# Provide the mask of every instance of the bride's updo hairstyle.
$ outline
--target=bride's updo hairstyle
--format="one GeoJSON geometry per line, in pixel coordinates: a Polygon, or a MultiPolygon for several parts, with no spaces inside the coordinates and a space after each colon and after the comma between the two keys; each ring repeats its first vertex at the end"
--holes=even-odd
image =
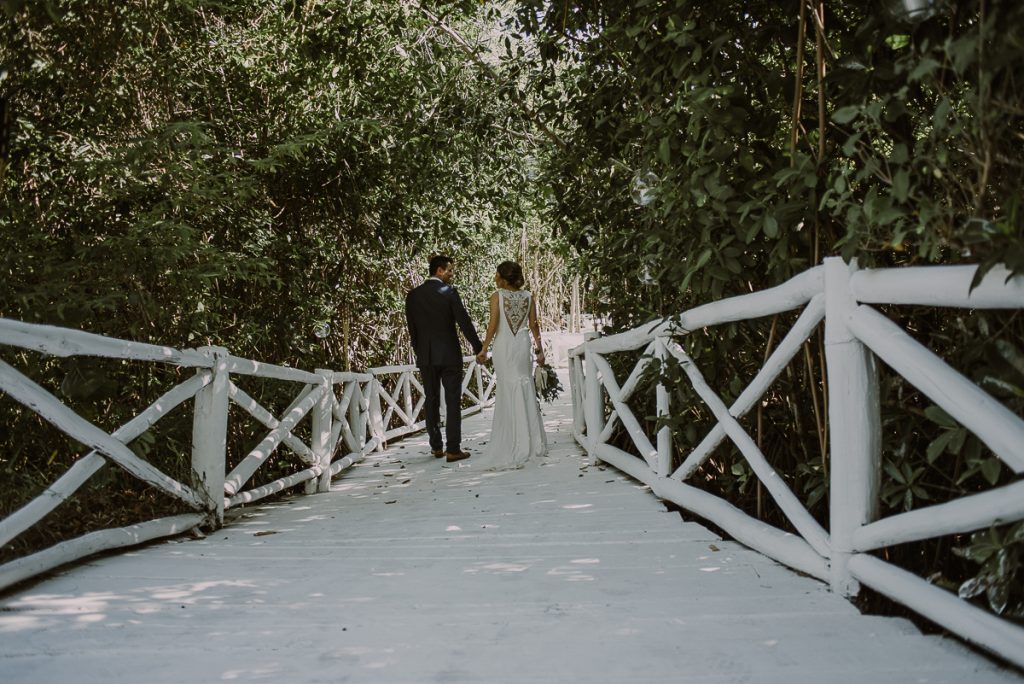
{"type": "Polygon", "coordinates": [[[518,263],[511,261],[504,261],[498,265],[497,272],[511,287],[518,288],[522,287],[525,283],[522,268],[518,263]]]}

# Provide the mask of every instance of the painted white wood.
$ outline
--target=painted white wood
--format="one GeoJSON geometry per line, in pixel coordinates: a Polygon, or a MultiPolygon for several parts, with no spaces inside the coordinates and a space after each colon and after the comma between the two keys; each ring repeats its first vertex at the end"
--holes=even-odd
{"type": "Polygon", "coordinates": [[[359,383],[351,383],[346,389],[346,395],[350,395],[351,399],[347,407],[347,415],[335,416],[335,426],[341,426],[343,439],[348,452],[360,453],[364,447],[366,414],[361,408],[363,402],[359,383]]]}
{"type": "MultiPolygon", "coordinates": [[[[316,373],[324,378],[322,385],[324,390],[313,409],[311,416],[311,449],[320,472],[320,476],[314,491],[322,493],[329,491],[331,478],[330,467],[333,451],[332,429],[333,407],[335,399],[332,384],[332,372],[328,369],[317,368],[316,373]]],[[[314,493],[308,486],[306,494],[314,493]]],[[[314,481],[310,479],[309,484],[314,481]]]]}
{"type": "Polygon", "coordinates": [[[638,456],[629,453],[612,445],[604,443],[593,444],[594,455],[600,461],[611,465],[635,479],[647,485],[651,485],[655,477],[654,473],[649,464],[638,456]]]}
{"type": "MultiPolygon", "coordinates": [[[[592,351],[587,351],[584,362],[585,368],[583,401],[587,441],[587,450],[591,458],[591,464],[595,463],[597,456],[595,450],[603,423],[604,402],[601,389],[596,361],[598,354],[592,351]]],[[[597,333],[585,333],[584,337],[591,344],[596,341],[597,333]]]]}
{"type": "MultiPolygon", "coordinates": [[[[474,371],[473,370],[477,390],[476,392],[481,404],[484,402],[485,398],[484,392],[486,388],[484,381],[482,368],[480,364],[475,364],[474,371]]],[[[421,396],[421,400],[426,397],[422,386],[417,383],[418,388],[421,396]]],[[[422,403],[421,403],[420,407],[417,407],[416,413],[418,414],[422,403]]]]}
{"type": "Polygon", "coordinates": [[[920,266],[905,268],[894,268],[859,271],[852,276],[850,284],[852,295],[858,302],[867,303],[934,306],[939,307],[962,307],[980,309],[1024,308],[1024,276],[1009,278],[1010,272],[1003,264],[993,267],[974,290],[970,290],[970,285],[977,270],[977,265],[961,265],[957,266],[920,266]]]}
{"type": "Polygon", "coordinates": [[[671,333],[671,321],[662,320],[644,324],[631,330],[611,335],[602,336],[598,333],[584,333],[585,343],[580,346],[585,347],[586,354],[593,353],[606,354],[618,352],[631,351],[648,345],[655,337],[671,333]]]}
{"type": "Polygon", "coordinates": [[[404,424],[391,429],[384,433],[384,437],[387,442],[389,442],[409,434],[425,429],[425,421],[421,421],[417,423],[406,425],[404,424]]]}
{"type": "Polygon", "coordinates": [[[381,399],[382,389],[379,381],[375,378],[369,384],[370,388],[369,397],[369,430],[379,449],[383,449],[385,438],[385,425],[381,410],[381,399]]]}
{"type": "Polygon", "coordinates": [[[613,370],[605,359],[599,355],[595,355],[594,360],[601,375],[601,382],[608,391],[608,395],[622,424],[627,431],[640,453],[649,466],[656,467],[657,451],[628,405],[620,400],[621,392],[614,376],[613,370]]]}
{"type": "Polygon", "coordinates": [[[15,400],[24,405],[65,433],[108,458],[139,479],[158,488],[195,508],[202,508],[203,504],[200,496],[188,486],[178,482],[155,467],[139,458],[127,446],[74,412],[54,397],[42,387],[4,362],[0,360],[0,388],[15,400]]]}
{"type": "MultiPolygon", "coordinates": [[[[267,428],[272,430],[280,425],[280,421],[246,392],[229,380],[229,399],[252,416],[267,428]]],[[[304,462],[311,465],[316,462],[312,451],[300,439],[289,433],[284,437],[283,442],[290,449],[304,462]]]]}
{"type": "MultiPolygon", "coordinates": [[[[387,403],[382,403],[381,407],[384,412],[381,421],[385,428],[390,425],[393,417],[397,408],[397,405],[394,400],[390,391],[386,390],[382,384],[380,394],[380,399],[387,403]]],[[[403,423],[408,423],[406,419],[403,423]]]]}
{"type": "MultiPolygon", "coordinates": [[[[787,296],[761,297],[762,293],[716,302],[684,312],[678,319],[688,331],[721,322],[769,315],[807,295],[813,299],[798,321],[799,333],[791,332],[730,410],[706,386],[692,362],[684,367],[703,399],[721,404],[713,410],[721,422],[673,475],[689,475],[726,434],[734,439],[748,461],[764,458],[733,417],[752,407],[821,319],[824,298],[830,397],[832,539],[808,516],[786,487],[784,496],[817,528],[803,548],[815,556],[816,576],[828,579],[837,593],[855,594],[859,576],[854,563],[884,563],[855,552],[941,535],[963,533],[1023,517],[1022,483],[874,522],[880,463],[880,439],[876,354],[982,439],[1019,474],[1024,466],[1024,453],[1014,446],[1024,443],[1024,423],[870,307],[857,305],[854,300],[983,308],[1024,308],[1024,279],[1017,278],[1004,288],[1005,271],[994,271],[973,293],[966,292],[975,267],[951,269],[898,269],[860,274],[835,258],[806,278],[791,279],[787,296]],[[738,433],[735,438],[725,427],[730,426],[738,433]]],[[[574,435],[595,460],[603,460],[652,485],[656,493],[696,512],[696,505],[666,495],[663,481],[686,487],[679,480],[654,477],[643,461],[603,442],[614,428],[615,412],[607,423],[594,418],[604,413],[603,399],[595,403],[597,370],[603,380],[611,376],[609,363],[594,364],[595,354],[632,350],[659,334],[668,334],[672,324],[665,322],[586,342],[569,352],[572,362],[588,364],[573,399],[583,413],[583,425],[574,426],[574,435]],[[596,440],[595,427],[605,428],[596,440]]],[[[933,587],[917,579],[889,595],[919,611],[924,598],[902,595],[933,587]]],[[[746,542],[779,559],[778,553],[764,548],[764,535],[759,530],[746,542]]],[[[969,618],[951,603],[948,626],[969,618]]],[[[608,392],[613,403],[623,399],[612,377],[608,392]]],[[[702,514],[734,534],[740,535],[709,513],[702,514]]],[[[1003,625],[999,618],[985,617],[991,625],[1003,625]]],[[[678,357],[682,350],[676,345],[669,350],[678,357]]]]}
{"type": "Polygon", "coordinates": [[[1024,472],[1024,422],[993,397],[948,365],[929,349],[918,342],[885,316],[866,305],[854,307],[846,320],[850,330],[886,363],[898,372],[956,420],[976,435],[1005,463],[1016,473],[1024,472]]]}
{"type": "Polygon", "coordinates": [[[341,371],[334,371],[332,378],[332,383],[339,384],[352,382],[365,383],[372,381],[374,377],[373,373],[365,372],[341,371]]]}
{"type": "Polygon", "coordinates": [[[598,443],[606,443],[611,436],[618,422],[618,411],[613,408],[607,419],[597,440],[598,443]]]}
{"type": "MultiPolygon", "coordinates": [[[[409,378],[412,387],[414,387],[419,392],[420,396],[420,402],[422,402],[425,392],[423,385],[414,373],[410,373],[409,378]]],[[[413,415],[418,412],[419,409],[413,408],[413,415]]],[[[479,373],[480,371],[479,367],[477,367],[475,372],[479,373]]]]}
{"type": "Polygon", "coordinates": [[[780,530],[755,519],[721,498],[669,478],[660,478],[639,458],[608,444],[598,444],[595,449],[600,460],[610,464],[651,487],[655,494],[713,522],[742,543],[791,567],[823,580],[827,579],[828,571],[825,559],[800,537],[780,530]]]}
{"type": "Polygon", "coordinates": [[[158,538],[176,535],[187,531],[204,522],[205,514],[191,513],[162,518],[122,528],[100,530],[55,545],[44,550],[0,566],[0,591],[19,582],[79,559],[104,551],[135,545],[158,538]]]}
{"type": "Polygon", "coordinates": [[[332,463],[331,468],[331,476],[333,477],[350,468],[357,463],[361,462],[365,458],[365,454],[353,452],[338,460],[332,463]]]}
{"type": "Polygon", "coordinates": [[[376,382],[372,379],[359,387],[358,422],[353,424],[354,433],[360,444],[364,445],[360,452],[367,453],[374,448],[377,448],[375,441],[371,448],[370,441],[377,439],[372,432],[371,395],[373,386],[376,382]]]}
{"type": "Polygon", "coordinates": [[[332,408],[335,421],[343,421],[345,420],[354,395],[359,386],[358,382],[348,382],[343,385],[342,395],[341,398],[334,402],[332,408]]]}
{"type": "Polygon", "coordinates": [[[823,291],[824,273],[822,266],[816,266],[795,276],[789,280],[775,287],[702,305],[686,311],[678,317],[678,326],[687,332],[723,323],[760,318],[800,308],[806,304],[816,295],[823,291]]]}
{"type": "Polygon", "coordinates": [[[173,348],[130,341],[54,326],[27,323],[0,317],[0,344],[38,351],[55,356],[64,357],[79,355],[169,363],[177,366],[211,368],[210,361],[202,354],[192,350],[178,350],[173,348]]]}
{"type": "Polygon", "coordinates": [[[655,338],[643,351],[641,357],[619,390],[619,400],[622,402],[627,402],[635,392],[641,378],[653,359],[657,343],[659,338],[655,338]]]}
{"type": "Polygon", "coordinates": [[[828,409],[830,469],[830,524],[833,551],[830,582],[832,590],[846,596],[854,596],[860,591],[847,566],[853,547],[852,535],[857,528],[876,519],[881,463],[881,428],[878,375],[874,357],[845,325],[850,309],[856,305],[849,290],[849,279],[857,268],[855,263],[848,265],[839,257],[825,259],[826,307],[825,340],[829,401],[828,409]]]}
{"type": "MultiPolygon", "coordinates": [[[[666,425],[658,429],[656,437],[657,445],[657,457],[658,465],[657,474],[661,477],[666,477],[672,471],[673,448],[671,428],[666,425]]],[[[667,419],[670,415],[670,404],[669,393],[663,382],[659,381],[656,387],[656,405],[657,417],[662,420],[667,419]]],[[[664,363],[668,356],[666,351],[664,338],[656,338],[654,352],[660,362],[664,363]]]]}
{"type": "Polygon", "coordinates": [[[742,544],[799,571],[826,582],[829,574],[826,560],[805,541],[798,536],[771,526],[748,515],[725,500],[697,488],[669,478],[659,478],[652,482],[652,489],[656,495],[713,522],[742,544]]]}
{"type": "Polygon", "coordinates": [[[1024,519],[1024,482],[1017,482],[985,492],[970,495],[951,501],[893,515],[854,530],[852,545],[854,551],[866,551],[923,539],[952,534],[963,534],[995,525],[1009,523],[1024,519]]]}
{"type": "Polygon", "coordinates": [[[302,483],[315,480],[322,474],[319,466],[314,466],[302,470],[288,476],[283,477],[265,485],[237,493],[229,498],[224,497],[224,506],[229,509],[241,504],[248,504],[302,483]]]}
{"type": "MultiPolygon", "coordinates": [[[[864,616],[817,580],[793,572],[662,507],[657,493],[608,467],[590,467],[563,431],[571,424],[568,406],[558,401],[544,406],[550,454],[522,471],[482,474],[469,461],[446,468],[430,456],[424,434],[352,468],[329,494],[259,503],[213,536],[154,545],[75,567],[0,600],[0,668],[4,682],[74,682],[80,684],[145,681],[149,684],[264,679],[287,682],[337,681],[340,675],[354,683],[446,681],[512,682],[710,682],[900,684],[927,679],[931,684],[1009,684],[1019,679],[945,638],[921,635],[905,620],[864,616]]],[[[466,423],[467,449],[477,454],[491,417],[487,413],[466,423]]]]}
{"type": "Polygon", "coordinates": [[[397,365],[376,367],[369,370],[369,373],[378,378],[384,375],[408,373],[418,370],[416,364],[403,364],[397,365]]]}
{"type": "Polygon", "coordinates": [[[831,554],[828,534],[817,522],[770,465],[754,441],[738,422],[729,413],[724,403],[708,385],[694,362],[676,342],[670,342],[665,348],[679,360],[693,387],[720,423],[766,489],[792,524],[817,553],[826,558],[831,554]]]}
{"type": "Polygon", "coordinates": [[[631,330],[583,343],[587,351],[604,354],[636,349],[649,343],[655,337],[681,331],[686,332],[724,323],[768,316],[798,308],[804,305],[815,295],[823,291],[823,269],[819,266],[798,274],[784,283],[773,288],[733,297],[702,305],[688,310],[677,317],[664,321],[645,324],[631,330]]]}
{"type": "MultiPolygon", "coordinates": [[[[390,420],[393,415],[397,415],[404,425],[408,425],[414,422],[411,417],[400,407],[393,395],[382,388],[378,396],[388,404],[388,408],[382,419],[382,424],[386,426],[390,423],[390,420]]],[[[399,393],[404,385],[406,375],[403,375],[395,389],[395,394],[399,393]]]]}
{"type": "Polygon", "coordinates": [[[570,374],[569,378],[570,386],[570,392],[573,410],[573,429],[575,433],[581,433],[585,430],[585,425],[583,413],[583,364],[580,356],[571,356],[569,361],[570,367],[570,374]]]}
{"type": "MultiPolygon", "coordinates": [[[[0,547],[4,545],[38,522],[68,498],[94,474],[106,464],[106,460],[97,451],[92,451],[78,460],[60,477],[51,484],[38,496],[0,521],[0,547]]],[[[113,432],[110,436],[127,445],[145,432],[161,418],[185,401],[193,397],[196,392],[211,381],[212,373],[204,371],[176,386],[152,403],[148,408],[113,432]]]]}
{"type": "Polygon", "coordinates": [[[469,372],[463,373],[461,392],[463,396],[468,396],[478,403],[480,403],[478,398],[474,397],[468,388],[473,376],[472,372],[477,365],[477,364],[474,358],[469,365],[469,372]]]}
{"type": "Polygon", "coordinates": [[[250,360],[228,355],[225,359],[226,367],[229,373],[243,375],[297,382],[313,384],[321,382],[321,377],[309,371],[250,360]]]}
{"type": "Polygon", "coordinates": [[[488,406],[492,404],[494,400],[494,395],[497,379],[495,374],[486,368],[482,371],[488,376],[488,381],[486,390],[484,396],[485,401],[488,406]]]}
{"type": "MultiPolygon", "coordinates": [[[[412,398],[412,384],[413,374],[409,373],[404,376],[403,391],[402,397],[403,399],[403,408],[406,414],[410,418],[410,422],[415,421],[415,416],[412,398]]],[[[467,383],[469,378],[467,375],[467,383]]]]}
{"type": "Polygon", "coordinates": [[[98,452],[93,451],[79,459],[58,479],[32,500],[0,521],[0,546],[3,546],[34,525],[63,503],[93,475],[105,466],[107,462],[98,452]]]}
{"type": "Polygon", "coordinates": [[[341,421],[345,427],[345,440],[350,452],[362,453],[365,446],[366,428],[369,416],[367,408],[369,404],[363,394],[363,387],[358,383],[354,383],[352,399],[348,409],[348,421],[341,421]]]}
{"type": "Polygon", "coordinates": [[[259,467],[271,456],[286,434],[290,433],[328,390],[325,383],[306,388],[286,411],[278,426],[270,431],[255,448],[250,451],[224,479],[222,493],[231,496],[238,493],[259,467]]]}
{"type": "Polygon", "coordinates": [[[975,607],[947,591],[925,581],[915,575],[867,554],[855,554],[850,558],[849,567],[858,580],[887,596],[911,608],[922,615],[973,643],[1002,657],[1020,667],[1024,667],[1024,629],[975,607]]]}
{"type": "MultiPolygon", "coordinates": [[[[730,415],[739,418],[745,415],[761,398],[794,357],[801,349],[803,344],[824,317],[824,294],[818,294],[813,297],[787,334],[771,354],[763,366],[729,409],[730,415]]],[[[670,476],[681,481],[687,479],[703,464],[713,451],[726,437],[725,428],[718,422],[670,476]]]]}
{"type": "Polygon", "coordinates": [[[213,362],[213,380],[195,395],[193,421],[191,466],[204,500],[204,506],[210,513],[213,525],[220,526],[223,522],[223,487],[226,459],[226,448],[230,377],[227,368],[227,350],[222,347],[210,346],[198,350],[213,362]]]}

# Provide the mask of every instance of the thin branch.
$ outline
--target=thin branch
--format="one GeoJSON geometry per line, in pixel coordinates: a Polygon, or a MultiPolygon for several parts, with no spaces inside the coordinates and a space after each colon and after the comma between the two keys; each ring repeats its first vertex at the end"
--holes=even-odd
{"type": "MultiPolygon", "coordinates": [[[[477,52],[460,34],[450,27],[440,18],[416,2],[410,4],[420,11],[441,30],[452,38],[460,49],[490,78],[497,83],[501,83],[499,76],[491,66],[482,60],[477,52]]],[[[561,149],[565,150],[569,147],[557,134],[553,132],[534,110],[523,100],[516,89],[512,87],[510,91],[514,102],[522,112],[544,135],[561,149]]]]}
{"type": "Polygon", "coordinates": [[[799,120],[801,111],[803,90],[803,77],[804,45],[806,30],[806,3],[801,2],[800,9],[798,32],[796,66],[793,105],[790,136],[790,165],[795,165],[795,155],[800,125],[799,120]]]}

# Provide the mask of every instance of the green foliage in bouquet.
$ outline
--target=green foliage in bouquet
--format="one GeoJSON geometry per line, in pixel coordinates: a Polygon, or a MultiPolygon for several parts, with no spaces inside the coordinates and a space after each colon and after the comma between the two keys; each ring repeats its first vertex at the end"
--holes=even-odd
{"type": "Polygon", "coordinates": [[[555,371],[550,365],[544,364],[539,364],[535,370],[535,385],[538,398],[543,401],[550,402],[557,398],[561,393],[563,388],[555,371]]]}

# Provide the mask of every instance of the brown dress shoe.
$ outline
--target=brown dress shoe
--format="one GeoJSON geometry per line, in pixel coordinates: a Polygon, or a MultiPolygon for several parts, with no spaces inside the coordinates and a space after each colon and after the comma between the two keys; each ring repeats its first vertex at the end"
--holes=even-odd
{"type": "Polygon", "coordinates": [[[432,455],[436,458],[440,458],[444,456],[445,456],[445,452],[443,450],[439,449],[437,450],[431,450],[432,455]]]}
{"type": "Polygon", "coordinates": [[[457,452],[445,452],[446,461],[450,463],[458,461],[469,458],[471,454],[461,450],[457,452]]]}

